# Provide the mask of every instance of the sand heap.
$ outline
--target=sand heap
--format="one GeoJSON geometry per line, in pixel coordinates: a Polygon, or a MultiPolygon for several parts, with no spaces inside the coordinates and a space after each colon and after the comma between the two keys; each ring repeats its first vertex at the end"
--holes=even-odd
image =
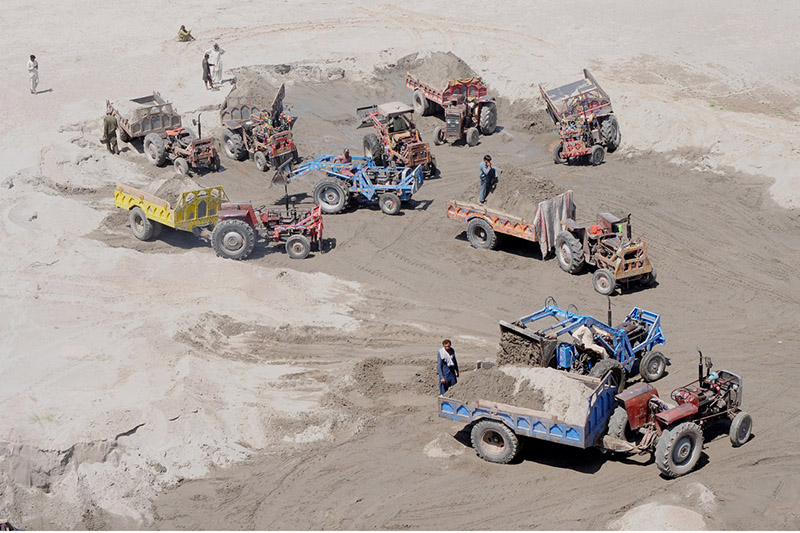
{"type": "Polygon", "coordinates": [[[574,379],[564,372],[548,368],[537,368],[513,366],[503,366],[495,368],[478,370],[464,373],[457,384],[448,390],[445,396],[462,401],[487,400],[546,412],[569,424],[582,425],[586,416],[587,400],[593,388],[581,381],[574,379]]]}
{"type": "Polygon", "coordinates": [[[205,188],[187,176],[183,175],[173,175],[166,178],[156,180],[150,183],[144,190],[149,193],[159,198],[169,201],[174,205],[179,195],[183,192],[205,188]]]}
{"type": "Polygon", "coordinates": [[[444,89],[450,80],[469,78],[478,75],[468,64],[451,52],[444,53],[436,52],[429,55],[413,54],[401,58],[397,63],[397,68],[412,75],[420,81],[436,89],[444,89]]]}
{"type": "MultiPolygon", "coordinates": [[[[529,222],[533,221],[540,202],[550,199],[564,192],[549,179],[534,176],[527,171],[514,167],[502,168],[493,191],[488,195],[485,206],[491,209],[504,212],[524,219],[529,222]]],[[[466,200],[472,203],[477,203],[479,199],[477,187],[472,187],[469,191],[470,195],[466,200]]]]}

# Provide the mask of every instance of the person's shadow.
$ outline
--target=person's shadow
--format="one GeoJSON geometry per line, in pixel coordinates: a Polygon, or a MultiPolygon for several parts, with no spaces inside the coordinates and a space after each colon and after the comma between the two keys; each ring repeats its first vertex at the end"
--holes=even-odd
{"type": "Polygon", "coordinates": [[[53,90],[52,88],[48,88],[48,89],[41,90],[37,90],[34,94],[37,94],[35,95],[46,93],[53,92],[53,90]]]}

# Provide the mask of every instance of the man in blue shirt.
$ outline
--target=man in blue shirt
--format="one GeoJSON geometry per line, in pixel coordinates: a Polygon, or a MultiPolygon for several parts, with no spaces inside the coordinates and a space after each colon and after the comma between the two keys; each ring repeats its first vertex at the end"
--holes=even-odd
{"type": "Polygon", "coordinates": [[[456,384],[459,373],[458,365],[455,354],[455,350],[451,346],[451,340],[445,339],[442,343],[442,348],[439,349],[437,360],[437,371],[439,378],[439,382],[440,394],[444,394],[449,388],[456,384]]]}
{"type": "Polygon", "coordinates": [[[479,176],[481,185],[480,194],[480,204],[483,205],[489,192],[491,184],[495,176],[495,170],[492,166],[491,160],[492,160],[490,155],[485,155],[479,169],[479,176]]]}

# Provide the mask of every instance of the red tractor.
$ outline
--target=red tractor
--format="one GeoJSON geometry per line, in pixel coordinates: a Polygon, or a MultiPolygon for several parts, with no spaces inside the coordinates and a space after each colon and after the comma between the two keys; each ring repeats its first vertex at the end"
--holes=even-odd
{"type": "Polygon", "coordinates": [[[371,159],[378,166],[398,166],[412,168],[421,165],[426,175],[433,177],[436,173],[435,157],[431,153],[427,142],[423,142],[420,134],[412,120],[413,109],[409,106],[400,102],[392,102],[384,104],[369,106],[357,109],[357,114],[361,122],[359,128],[372,126],[376,132],[367,134],[363,138],[364,157],[371,159]]]}
{"type": "Polygon", "coordinates": [[[286,89],[282,83],[270,107],[265,106],[261,98],[249,96],[238,96],[236,86],[230,92],[221,109],[221,118],[224,128],[221,137],[221,143],[226,154],[230,159],[239,160],[252,158],[257,168],[263,172],[271,168],[277,168],[288,160],[295,162],[299,161],[298,152],[291,131],[295,118],[286,115],[282,107],[286,89]]]}
{"type": "Polygon", "coordinates": [[[752,417],[740,409],[743,393],[742,378],[737,374],[724,370],[712,372],[712,361],[700,353],[699,372],[698,380],[674,390],[670,396],[676,405],[670,404],[659,398],[657,390],[650,384],[638,384],[616,395],[618,406],[608,421],[608,434],[603,440],[604,447],[609,450],[627,453],[653,453],[657,465],[665,477],[673,478],[689,473],[696,465],[701,454],[704,436],[702,432],[712,424],[726,419],[730,421],[729,436],[732,445],[737,447],[747,442],[751,436],[752,426],[752,417]]]}

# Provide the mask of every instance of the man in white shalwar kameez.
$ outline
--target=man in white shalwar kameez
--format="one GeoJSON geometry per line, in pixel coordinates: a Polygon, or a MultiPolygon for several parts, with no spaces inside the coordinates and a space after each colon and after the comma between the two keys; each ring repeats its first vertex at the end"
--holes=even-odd
{"type": "Polygon", "coordinates": [[[212,72],[211,72],[214,83],[218,85],[222,83],[222,74],[221,55],[225,53],[225,50],[220,47],[217,43],[214,43],[212,47],[206,52],[209,56],[208,62],[211,67],[212,72]]]}

